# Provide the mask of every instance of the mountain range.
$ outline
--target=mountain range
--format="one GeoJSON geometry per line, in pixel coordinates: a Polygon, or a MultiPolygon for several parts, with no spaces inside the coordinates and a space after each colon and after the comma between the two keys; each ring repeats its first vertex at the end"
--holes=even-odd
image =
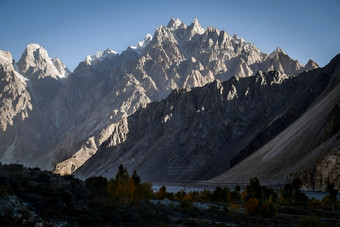
{"type": "MultiPolygon", "coordinates": [[[[247,170],[251,162],[258,171],[250,171],[268,183],[281,183],[292,177],[300,177],[308,188],[314,185],[310,181],[319,182],[310,174],[324,164],[320,158],[328,152],[314,150],[337,135],[336,119],[333,126],[318,121],[325,121],[337,116],[334,102],[325,105],[329,93],[336,97],[335,81],[337,73],[337,58],[321,70],[311,59],[305,66],[292,59],[279,47],[270,54],[263,53],[254,45],[235,35],[231,36],[226,32],[212,27],[202,28],[197,19],[187,26],[178,19],[171,19],[167,26],[159,26],[153,35],[149,34],[135,46],[130,46],[120,54],[110,49],[86,57],[71,74],[59,58],[51,59],[45,49],[37,44],[29,44],[17,63],[8,51],[0,51],[0,115],[0,152],[1,162],[19,162],[29,166],[51,169],[60,174],[74,174],[82,179],[94,175],[114,176],[116,167],[121,163],[129,169],[137,169],[143,178],[152,181],[209,180],[213,182],[242,181],[248,180],[247,170]],[[316,114],[320,110],[325,115],[311,121],[318,122],[318,130],[330,130],[329,136],[323,137],[307,146],[300,137],[285,143],[284,136],[300,133],[308,140],[315,138],[302,133],[302,123],[294,127],[300,120],[310,128],[312,124],[302,117],[309,113],[316,114]],[[258,153],[270,152],[288,157],[284,151],[288,150],[297,143],[295,154],[299,153],[299,157],[292,157],[296,162],[290,166],[270,165],[259,159],[258,153]],[[257,168],[255,163],[261,164],[267,168],[257,168]],[[318,102],[324,105],[318,109],[318,102]],[[313,151],[313,158],[307,155],[313,151]],[[307,148],[300,152],[303,146],[307,148]]],[[[280,156],[265,154],[269,157],[285,160],[280,156]]],[[[337,180],[329,177],[328,181],[337,180]]]]}

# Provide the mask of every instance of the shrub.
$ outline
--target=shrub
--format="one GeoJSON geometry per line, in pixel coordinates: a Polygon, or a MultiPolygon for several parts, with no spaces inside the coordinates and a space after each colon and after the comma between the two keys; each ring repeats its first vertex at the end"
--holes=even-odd
{"type": "Polygon", "coordinates": [[[185,196],[186,196],[186,193],[183,189],[179,191],[175,194],[175,199],[181,201],[182,201],[185,196]]]}
{"type": "Polygon", "coordinates": [[[286,184],[281,192],[283,198],[279,200],[281,201],[281,202],[290,204],[299,205],[306,205],[308,201],[308,197],[302,192],[300,190],[302,184],[301,180],[297,179],[294,179],[293,182],[286,184]]]}
{"type": "Polygon", "coordinates": [[[319,208],[321,207],[321,204],[319,200],[314,198],[313,196],[313,198],[309,200],[308,205],[308,207],[312,209],[319,208]]]}
{"type": "Polygon", "coordinates": [[[249,197],[247,198],[251,197],[259,199],[263,198],[262,197],[262,189],[263,189],[259,182],[258,178],[251,178],[249,184],[248,183],[245,189],[249,197]]]}
{"type": "Polygon", "coordinates": [[[192,201],[192,196],[189,194],[188,194],[184,196],[183,199],[183,200],[187,200],[192,201]]]}
{"type": "Polygon", "coordinates": [[[199,193],[200,202],[201,201],[211,201],[212,195],[211,191],[209,190],[204,189],[204,190],[199,193]]]}
{"type": "Polygon", "coordinates": [[[245,204],[244,209],[245,207],[245,212],[250,216],[260,215],[261,216],[267,218],[275,218],[277,215],[277,209],[273,204],[273,203],[266,201],[261,201],[258,199],[254,198],[250,198],[245,204]]]}
{"type": "Polygon", "coordinates": [[[318,217],[310,216],[306,216],[302,218],[299,224],[300,227],[320,227],[325,226],[318,217]]]}
{"type": "Polygon", "coordinates": [[[250,197],[247,191],[245,189],[243,192],[242,190],[240,197],[241,195],[241,200],[246,201],[250,198],[250,197]]]}
{"type": "Polygon", "coordinates": [[[257,211],[260,200],[255,198],[251,198],[245,203],[244,208],[246,213],[250,216],[255,216],[257,213],[257,211]]]}
{"type": "Polygon", "coordinates": [[[233,203],[229,205],[229,209],[231,213],[235,214],[236,212],[240,210],[240,205],[238,204],[233,203]]]}
{"type": "Polygon", "coordinates": [[[184,209],[192,209],[193,205],[192,201],[188,200],[182,200],[180,204],[180,207],[184,209]]]}
{"type": "Polygon", "coordinates": [[[240,193],[238,192],[240,191],[236,191],[236,190],[232,192],[230,192],[228,193],[228,197],[227,197],[229,202],[235,203],[239,201],[240,201],[241,197],[240,193]]]}
{"type": "Polygon", "coordinates": [[[213,192],[212,197],[212,201],[219,202],[227,202],[228,194],[230,192],[229,188],[225,187],[224,188],[218,187],[217,186],[213,192]]]}
{"type": "Polygon", "coordinates": [[[104,177],[99,176],[97,177],[91,177],[86,179],[85,181],[85,185],[90,188],[96,191],[103,191],[107,188],[108,180],[104,177]]]}
{"type": "Polygon", "coordinates": [[[258,209],[260,213],[261,216],[267,218],[273,218],[277,217],[277,209],[272,203],[265,201],[263,202],[261,202],[259,207],[258,209]]]}
{"type": "Polygon", "coordinates": [[[138,186],[137,193],[137,198],[138,202],[141,201],[147,201],[152,197],[153,193],[152,187],[151,184],[147,183],[142,183],[138,186]]]}

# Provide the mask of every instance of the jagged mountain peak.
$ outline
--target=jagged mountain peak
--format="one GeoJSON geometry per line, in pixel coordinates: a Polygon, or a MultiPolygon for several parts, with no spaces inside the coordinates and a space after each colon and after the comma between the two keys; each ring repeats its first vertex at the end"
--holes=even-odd
{"type": "Polygon", "coordinates": [[[168,28],[172,30],[175,30],[179,28],[180,27],[186,28],[186,26],[178,17],[177,19],[171,18],[171,19],[168,24],[167,27],[168,28]]]}
{"type": "Polygon", "coordinates": [[[30,50],[34,50],[33,51],[37,49],[40,49],[41,48],[45,50],[44,48],[37,43],[29,43],[26,47],[26,49],[30,50]]]}
{"type": "Polygon", "coordinates": [[[238,35],[237,34],[233,34],[233,39],[236,40],[240,39],[238,35]]]}
{"type": "Polygon", "coordinates": [[[146,46],[147,45],[151,42],[153,38],[151,34],[147,34],[143,40],[143,41],[138,42],[137,46],[131,46],[129,47],[139,53],[143,52],[142,51],[146,46]]]}
{"type": "Polygon", "coordinates": [[[288,55],[286,53],[282,48],[278,47],[269,55],[271,58],[272,58],[279,54],[280,53],[284,53],[282,54],[288,55]]]}
{"type": "Polygon", "coordinates": [[[311,59],[309,59],[309,60],[305,66],[306,71],[307,70],[311,70],[314,69],[319,68],[319,66],[316,62],[311,59]]]}
{"type": "Polygon", "coordinates": [[[71,73],[71,72],[64,64],[60,59],[56,57],[56,58],[51,59],[55,67],[59,73],[60,76],[58,77],[63,78],[67,78],[71,73]]]}
{"type": "Polygon", "coordinates": [[[48,60],[46,61],[51,61],[48,55],[47,50],[40,46],[39,44],[35,43],[31,43],[27,45],[24,52],[21,57],[19,61],[19,67],[20,71],[25,73],[29,68],[30,67],[35,67],[40,60],[43,59],[48,60]]]}
{"type": "Polygon", "coordinates": [[[99,51],[94,55],[87,55],[83,62],[85,62],[86,65],[93,65],[97,64],[97,63],[102,61],[107,58],[110,58],[116,55],[118,55],[118,53],[110,48],[108,48],[103,51],[99,51]]]}
{"type": "Polygon", "coordinates": [[[188,26],[188,30],[192,31],[193,36],[195,34],[203,34],[205,31],[204,27],[203,29],[197,18],[195,18],[193,22],[192,22],[190,26],[188,26]]]}
{"type": "MultiPolygon", "coordinates": [[[[13,126],[15,127],[16,122],[23,120],[28,117],[30,109],[32,110],[31,98],[26,88],[26,79],[15,70],[13,62],[12,55],[9,51],[0,50],[0,137],[5,134],[6,130],[13,130],[13,126]]],[[[6,148],[6,141],[10,141],[12,138],[16,138],[15,132],[14,134],[11,134],[8,140],[1,140],[0,151],[5,147],[5,152],[2,157],[2,161],[6,162],[6,159],[12,155],[10,146],[6,148]]]]}
{"type": "Polygon", "coordinates": [[[176,36],[177,41],[181,42],[182,41],[189,40],[194,36],[197,34],[201,35],[207,30],[203,28],[202,27],[197,18],[195,18],[193,22],[188,26],[184,24],[181,20],[177,18],[178,19],[171,18],[171,19],[168,24],[167,27],[162,26],[158,27],[156,31],[155,36],[160,35],[164,37],[172,37],[166,33],[171,32],[176,36]]]}
{"type": "Polygon", "coordinates": [[[47,77],[51,77],[55,79],[65,79],[70,72],[67,68],[61,61],[60,59],[51,59],[48,54],[47,50],[38,44],[36,43],[31,43],[27,45],[27,46],[18,63],[18,69],[21,74],[30,79],[34,79],[35,78],[39,79],[47,77]]]}
{"type": "Polygon", "coordinates": [[[1,59],[9,63],[12,63],[13,59],[12,58],[12,54],[8,51],[0,50],[0,59],[1,59]]]}
{"type": "Polygon", "coordinates": [[[28,44],[20,60],[23,58],[26,58],[26,62],[28,60],[32,61],[32,65],[30,66],[33,66],[33,64],[37,64],[41,59],[44,59],[48,61],[51,60],[46,49],[36,43],[31,43],[29,44],[28,44]]]}

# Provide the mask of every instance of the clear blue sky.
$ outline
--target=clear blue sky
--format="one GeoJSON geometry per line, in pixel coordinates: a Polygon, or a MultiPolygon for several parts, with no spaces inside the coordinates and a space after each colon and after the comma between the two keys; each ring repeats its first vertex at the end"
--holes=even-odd
{"type": "Polygon", "coordinates": [[[328,63],[336,54],[340,53],[340,0],[214,0],[146,0],[142,1],[124,0],[14,0],[0,0],[0,19],[1,23],[0,44],[0,49],[10,51],[15,60],[19,59],[28,43],[37,43],[46,48],[49,53],[50,57],[58,57],[72,70],[89,54],[94,55],[97,51],[110,48],[120,53],[130,45],[134,45],[145,37],[147,33],[153,34],[157,26],[166,25],[171,18],[180,18],[187,26],[197,17],[203,27],[212,26],[222,30],[226,30],[231,36],[235,33],[249,42],[253,43],[264,52],[271,53],[278,45],[293,58],[304,64],[311,58],[322,66],[328,63]]]}

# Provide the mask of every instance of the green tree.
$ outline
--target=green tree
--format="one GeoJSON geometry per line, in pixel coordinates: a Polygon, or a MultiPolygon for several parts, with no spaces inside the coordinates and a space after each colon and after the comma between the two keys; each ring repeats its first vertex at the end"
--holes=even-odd
{"type": "Polygon", "coordinates": [[[136,194],[136,198],[137,202],[146,202],[150,200],[151,197],[152,199],[153,193],[153,192],[151,184],[147,183],[141,183],[138,187],[136,194]]]}
{"type": "MultiPolygon", "coordinates": [[[[128,173],[126,169],[123,165],[120,165],[115,179],[110,179],[107,185],[107,191],[110,196],[116,201],[120,204],[133,203],[137,204],[142,201],[146,201],[150,199],[152,195],[152,189],[151,185],[146,183],[142,183],[140,178],[135,170],[130,178],[128,173]]],[[[160,189],[165,191],[166,194],[166,190],[165,187],[160,189]]]]}
{"type": "Polygon", "coordinates": [[[262,188],[258,179],[259,178],[251,178],[249,184],[246,185],[245,192],[247,193],[243,193],[247,195],[244,199],[247,200],[250,198],[253,198],[262,199],[262,188]]]}
{"type": "Polygon", "coordinates": [[[110,196],[115,197],[116,197],[115,184],[115,183],[114,179],[111,178],[108,182],[107,187],[107,191],[110,196]]]}
{"type": "Polygon", "coordinates": [[[320,218],[313,216],[306,216],[302,218],[299,224],[300,227],[320,227],[325,226],[325,224],[321,222],[320,218]]]}
{"type": "Polygon", "coordinates": [[[181,201],[183,200],[186,195],[186,193],[183,189],[179,191],[175,194],[175,199],[181,201]]]}
{"type": "Polygon", "coordinates": [[[240,185],[237,184],[235,187],[234,191],[236,191],[240,193],[240,185]]]}
{"type": "Polygon", "coordinates": [[[126,168],[124,168],[124,167],[121,163],[118,168],[118,171],[115,177],[115,179],[117,182],[121,182],[121,183],[125,184],[127,183],[129,179],[129,175],[126,168]]]}
{"type": "Polygon", "coordinates": [[[134,180],[134,185],[137,186],[141,183],[141,179],[140,178],[137,174],[136,170],[134,170],[132,176],[133,182],[134,180]]]}
{"type": "Polygon", "coordinates": [[[235,203],[240,201],[241,195],[240,197],[240,192],[235,190],[233,191],[228,193],[228,202],[235,203]]]}
{"type": "Polygon", "coordinates": [[[217,186],[213,192],[212,196],[212,200],[216,202],[227,202],[228,194],[230,192],[229,188],[225,187],[224,188],[218,187],[217,186]]]}
{"type": "Polygon", "coordinates": [[[108,183],[108,181],[105,177],[99,176],[95,177],[91,177],[86,179],[85,182],[86,187],[87,187],[98,193],[100,192],[103,193],[107,187],[108,183]]]}
{"type": "Polygon", "coordinates": [[[334,211],[335,211],[337,200],[337,196],[338,192],[335,188],[335,185],[333,184],[328,183],[327,190],[329,194],[329,201],[331,206],[333,210],[334,211]]]}
{"type": "Polygon", "coordinates": [[[301,180],[297,179],[294,179],[293,182],[289,183],[284,186],[283,193],[282,193],[284,201],[289,203],[292,204],[306,205],[308,201],[308,197],[302,192],[300,190],[302,184],[301,180]]]}
{"type": "Polygon", "coordinates": [[[260,200],[256,198],[249,198],[247,202],[245,203],[244,208],[246,213],[250,216],[255,216],[258,212],[258,208],[260,200]]]}
{"type": "Polygon", "coordinates": [[[199,195],[200,201],[211,201],[212,197],[212,194],[210,190],[203,189],[205,190],[201,191],[199,195]]]}

